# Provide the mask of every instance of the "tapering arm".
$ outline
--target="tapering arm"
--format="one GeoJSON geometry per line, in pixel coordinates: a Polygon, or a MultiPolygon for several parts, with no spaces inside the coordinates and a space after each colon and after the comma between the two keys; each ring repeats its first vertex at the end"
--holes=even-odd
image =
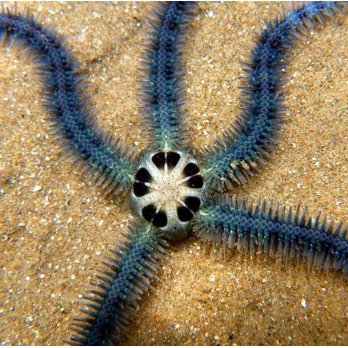
{"type": "Polygon", "coordinates": [[[256,251],[268,253],[272,255],[276,252],[285,258],[292,258],[297,260],[306,259],[309,270],[314,264],[320,269],[333,270],[342,270],[344,274],[348,276],[348,251],[347,226],[340,222],[334,227],[334,221],[327,222],[326,217],[319,219],[320,213],[314,218],[305,216],[305,209],[301,211],[299,205],[293,213],[291,208],[279,207],[279,203],[275,206],[270,202],[260,200],[256,203],[246,199],[233,197],[235,198],[224,198],[219,202],[209,203],[197,213],[193,223],[194,233],[205,240],[215,243],[222,243],[231,248],[236,247],[240,250],[246,250],[253,253],[256,251]]]}
{"type": "Polygon", "coordinates": [[[70,343],[74,345],[107,345],[118,344],[124,337],[126,327],[136,311],[137,304],[143,294],[148,290],[152,280],[157,279],[155,273],[158,267],[158,262],[164,257],[167,244],[159,235],[152,225],[142,222],[137,222],[130,229],[128,233],[127,241],[119,248],[113,252],[113,257],[109,258],[107,262],[103,262],[109,268],[96,277],[100,280],[96,290],[91,291],[91,295],[84,298],[88,300],[87,309],[80,310],[87,315],[82,318],[76,318],[71,329],[76,332],[71,338],[70,343]]]}
{"type": "Polygon", "coordinates": [[[182,105],[183,101],[181,80],[183,79],[183,73],[181,63],[181,54],[186,26],[194,8],[193,2],[175,2],[161,3],[154,15],[153,23],[147,48],[146,57],[144,61],[144,70],[142,80],[142,85],[143,113],[147,122],[145,124],[150,145],[153,151],[182,149],[187,142],[188,135],[183,123],[183,110],[182,105]]]}
{"type": "Polygon", "coordinates": [[[250,62],[245,70],[246,75],[241,104],[243,109],[237,120],[215,144],[203,151],[202,155],[206,178],[211,185],[221,190],[234,184],[244,184],[254,174],[258,171],[260,166],[268,160],[276,145],[280,126],[284,117],[284,108],[281,95],[284,78],[283,70],[286,62],[288,52],[292,49],[300,34],[304,29],[311,28],[317,23],[337,12],[344,6],[334,2],[311,2],[302,7],[287,13],[282,20],[276,20],[262,32],[252,53],[250,62]]]}
{"type": "Polygon", "coordinates": [[[82,169],[107,191],[124,188],[131,185],[134,172],[132,156],[120,142],[115,141],[96,125],[89,106],[90,102],[86,95],[77,63],[57,35],[53,31],[43,27],[29,15],[25,17],[15,13],[7,13],[3,11],[0,15],[0,38],[5,44],[11,40],[18,42],[29,48],[28,52],[33,53],[36,57],[34,61],[38,67],[43,86],[43,92],[46,105],[52,116],[54,130],[65,150],[77,163],[86,165],[82,169]]]}

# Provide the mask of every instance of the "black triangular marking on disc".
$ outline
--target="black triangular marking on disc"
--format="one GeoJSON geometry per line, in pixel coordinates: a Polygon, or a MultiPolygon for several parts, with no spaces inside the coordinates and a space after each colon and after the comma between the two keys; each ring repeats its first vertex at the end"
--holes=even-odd
{"type": "Polygon", "coordinates": [[[152,204],[145,206],[142,210],[142,214],[145,219],[150,222],[152,222],[152,220],[154,217],[156,213],[156,207],[152,204]]]}
{"type": "Polygon", "coordinates": [[[152,160],[155,165],[160,169],[164,169],[165,159],[165,153],[163,152],[159,152],[152,156],[152,160]]]}
{"type": "Polygon", "coordinates": [[[179,161],[181,157],[180,154],[179,154],[175,152],[168,152],[167,155],[167,160],[168,168],[170,168],[170,169],[175,167],[179,161]]]}
{"type": "Polygon", "coordinates": [[[178,217],[182,222],[186,222],[192,219],[194,215],[193,214],[187,207],[181,206],[177,208],[177,211],[178,217]]]}
{"type": "Polygon", "coordinates": [[[202,188],[203,186],[203,179],[201,175],[196,175],[192,177],[187,181],[188,186],[192,188],[202,188]]]}
{"type": "Polygon", "coordinates": [[[199,210],[201,204],[201,200],[199,198],[191,196],[187,197],[186,197],[184,201],[187,206],[191,211],[195,213],[196,212],[199,210]]]}
{"type": "Polygon", "coordinates": [[[141,197],[145,195],[150,191],[149,187],[145,186],[145,184],[140,182],[135,182],[133,185],[133,191],[136,197],[141,197]]]}
{"type": "Polygon", "coordinates": [[[144,168],[140,168],[136,174],[135,177],[136,180],[143,182],[151,182],[153,179],[151,175],[148,171],[148,170],[144,168]]]}
{"type": "Polygon", "coordinates": [[[193,163],[189,163],[189,165],[188,163],[184,169],[184,173],[185,177],[191,176],[196,174],[200,171],[198,166],[197,165],[193,163]]]}
{"type": "Polygon", "coordinates": [[[155,216],[153,220],[153,225],[157,227],[162,227],[166,226],[168,220],[167,217],[166,213],[163,211],[159,211],[155,216]]]}

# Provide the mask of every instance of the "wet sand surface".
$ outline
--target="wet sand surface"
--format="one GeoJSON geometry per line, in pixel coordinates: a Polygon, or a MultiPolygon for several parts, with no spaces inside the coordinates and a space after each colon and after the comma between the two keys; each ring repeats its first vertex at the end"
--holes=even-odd
{"type": "MultiPolygon", "coordinates": [[[[64,153],[49,133],[48,113],[42,105],[42,89],[29,53],[18,48],[2,47],[0,63],[0,253],[0,343],[11,345],[59,345],[70,336],[69,325],[82,306],[81,301],[109,249],[118,244],[132,217],[127,195],[104,198],[103,193],[84,177],[70,160],[59,160],[64,153]]],[[[251,256],[229,251],[225,258],[221,250],[192,237],[174,245],[167,260],[161,264],[160,282],[141,303],[137,318],[130,327],[130,336],[125,345],[218,345],[286,344],[291,345],[348,345],[347,281],[338,274],[307,272],[305,265],[297,265],[264,255],[251,256]]],[[[290,55],[285,93],[289,117],[282,128],[282,137],[271,161],[244,187],[230,192],[244,196],[272,198],[282,204],[296,206],[300,201],[307,204],[309,213],[324,212],[331,218],[348,220],[347,107],[348,83],[348,18],[341,14],[304,36],[290,55]]],[[[149,3],[18,3],[19,10],[27,7],[64,36],[88,77],[87,94],[91,96],[99,122],[136,151],[144,150],[143,133],[144,125],[139,113],[141,103],[137,78],[144,45],[146,21],[155,4],[149,3]]],[[[247,61],[255,36],[264,25],[263,20],[273,20],[283,5],[274,3],[202,3],[190,26],[184,51],[184,82],[188,121],[187,126],[192,132],[192,143],[195,150],[208,145],[234,120],[239,111],[241,61],[247,61]]]]}

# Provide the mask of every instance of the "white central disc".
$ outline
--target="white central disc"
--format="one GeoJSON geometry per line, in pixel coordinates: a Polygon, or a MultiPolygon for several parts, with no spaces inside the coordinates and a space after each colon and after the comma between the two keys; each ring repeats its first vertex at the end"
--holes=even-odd
{"type": "Polygon", "coordinates": [[[201,206],[204,186],[203,178],[199,168],[195,160],[190,155],[183,153],[170,151],[168,152],[161,152],[147,155],[142,162],[135,176],[132,193],[132,202],[138,214],[143,216],[149,222],[165,231],[169,231],[173,229],[185,227],[201,206]]]}

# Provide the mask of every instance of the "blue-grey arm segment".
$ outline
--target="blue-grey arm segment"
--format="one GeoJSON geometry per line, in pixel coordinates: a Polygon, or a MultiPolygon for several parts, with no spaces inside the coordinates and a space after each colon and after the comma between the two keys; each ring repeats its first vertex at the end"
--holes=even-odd
{"type": "Polygon", "coordinates": [[[221,243],[232,248],[236,247],[240,250],[246,250],[252,253],[256,251],[268,253],[272,255],[276,252],[285,258],[291,258],[299,261],[306,258],[309,270],[314,263],[317,268],[329,270],[342,270],[344,274],[348,276],[348,251],[347,226],[341,221],[334,227],[334,221],[327,221],[326,217],[320,218],[320,213],[314,218],[305,216],[306,209],[300,210],[299,205],[293,213],[292,208],[279,208],[279,204],[275,205],[264,200],[254,203],[250,200],[242,198],[224,198],[219,201],[209,204],[198,212],[195,217],[193,226],[195,234],[205,240],[215,243],[221,243]]]}
{"type": "Polygon", "coordinates": [[[146,121],[145,126],[151,148],[153,151],[182,149],[187,143],[188,135],[183,123],[183,106],[182,86],[183,74],[181,60],[181,53],[183,45],[185,31],[194,8],[194,4],[189,2],[169,2],[167,3],[161,3],[153,17],[150,30],[150,34],[146,48],[146,57],[144,60],[144,65],[142,81],[143,114],[146,121]]]}
{"type": "Polygon", "coordinates": [[[271,24],[267,24],[267,28],[262,32],[252,53],[250,63],[246,64],[245,72],[246,74],[241,103],[243,109],[238,119],[213,146],[209,147],[202,152],[203,166],[205,170],[205,178],[212,186],[221,190],[247,182],[250,176],[259,171],[259,166],[269,158],[278,140],[279,128],[284,118],[284,108],[281,95],[284,79],[283,69],[286,62],[288,52],[292,49],[301,32],[309,28],[338,12],[344,5],[334,2],[311,2],[302,7],[289,12],[280,20],[276,20],[271,24]]]}
{"type": "Polygon", "coordinates": [[[42,81],[45,104],[50,112],[54,126],[54,130],[63,147],[72,158],[81,165],[85,165],[83,169],[88,174],[107,191],[124,188],[131,185],[133,172],[134,173],[132,156],[119,141],[115,141],[96,125],[89,106],[90,102],[86,94],[79,71],[78,65],[59,37],[50,29],[45,28],[35,21],[31,15],[23,16],[16,13],[7,12],[3,10],[0,14],[0,38],[5,44],[10,41],[25,45],[35,57],[34,61],[39,69],[39,75],[42,81]]]}
{"type": "Polygon", "coordinates": [[[167,244],[160,236],[154,227],[150,223],[138,222],[132,226],[127,234],[127,239],[117,251],[113,251],[113,255],[104,263],[108,268],[97,277],[101,283],[95,284],[98,289],[91,291],[91,296],[86,296],[87,302],[87,309],[80,310],[86,315],[84,317],[75,319],[72,329],[77,334],[73,334],[69,343],[75,345],[106,345],[119,344],[125,336],[125,329],[136,311],[138,302],[142,296],[149,288],[152,280],[158,279],[155,274],[157,270],[159,261],[164,257],[167,244]]]}

